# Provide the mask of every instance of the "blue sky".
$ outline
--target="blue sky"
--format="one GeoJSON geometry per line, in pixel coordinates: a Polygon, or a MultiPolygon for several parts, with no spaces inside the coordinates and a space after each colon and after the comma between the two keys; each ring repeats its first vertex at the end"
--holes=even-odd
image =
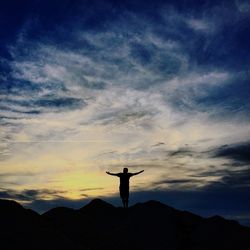
{"type": "Polygon", "coordinates": [[[38,211],[43,211],[53,206],[62,205],[78,207],[91,198],[98,196],[117,204],[117,180],[105,175],[106,170],[118,172],[126,165],[132,171],[144,169],[144,173],[131,181],[131,202],[156,199],[181,209],[187,209],[207,216],[215,213],[249,223],[250,199],[250,157],[250,90],[249,83],[250,5],[248,1],[129,1],[62,1],[4,1],[0,11],[0,83],[1,89],[0,197],[14,199],[38,211]]]}

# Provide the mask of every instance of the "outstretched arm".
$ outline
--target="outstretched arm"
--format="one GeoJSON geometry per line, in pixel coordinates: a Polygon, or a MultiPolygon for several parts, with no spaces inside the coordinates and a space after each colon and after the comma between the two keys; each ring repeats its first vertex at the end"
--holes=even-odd
{"type": "Polygon", "coordinates": [[[135,173],[132,173],[132,175],[137,175],[145,171],[143,170],[140,171],[135,173]]]}
{"type": "Polygon", "coordinates": [[[114,176],[118,176],[118,173],[113,173],[106,171],[107,174],[114,176]]]}

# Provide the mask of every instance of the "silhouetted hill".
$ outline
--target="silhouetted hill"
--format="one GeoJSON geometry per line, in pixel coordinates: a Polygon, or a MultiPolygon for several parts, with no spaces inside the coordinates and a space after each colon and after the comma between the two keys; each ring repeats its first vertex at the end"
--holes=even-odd
{"type": "Polygon", "coordinates": [[[0,237],[0,249],[22,249],[29,250],[42,249],[46,250],[55,249],[67,249],[71,250],[78,249],[90,249],[95,250],[99,249],[120,250],[127,249],[140,250],[154,249],[183,250],[208,250],[238,249],[236,250],[250,249],[250,228],[242,226],[238,222],[224,219],[218,216],[214,216],[210,218],[203,218],[186,211],[180,211],[156,201],[149,201],[145,203],[139,203],[127,209],[119,208],[115,207],[108,203],[99,199],[95,199],[85,206],[78,210],[62,207],[52,209],[42,215],[40,215],[31,210],[25,209],[20,205],[14,201],[0,200],[0,217],[2,230],[0,237]]]}
{"type": "Polygon", "coordinates": [[[114,206],[100,199],[95,199],[93,200],[88,204],[79,210],[82,211],[89,211],[90,213],[103,212],[101,213],[106,212],[110,212],[114,210],[115,208],[114,206]]]}
{"type": "Polygon", "coordinates": [[[3,250],[23,249],[28,250],[35,249],[39,250],[52,249],[64,249],[62,250],[70,249],[71,245],[70,239],[59,230],[53,224],[49,223],[40,215],[33,211],[29,209],[24,209],[21,205],[14,201],[8,200],[0,200],[0,223],[1,227],[0,240],[0,249],[3,250]]]}

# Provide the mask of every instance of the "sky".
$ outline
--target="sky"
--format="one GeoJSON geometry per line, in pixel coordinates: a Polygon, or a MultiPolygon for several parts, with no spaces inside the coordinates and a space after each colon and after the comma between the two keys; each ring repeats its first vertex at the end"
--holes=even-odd
{"type": "Polygon", "coordinates": [[[1,2],[0,15],[0,191],[0,198],[13,199],[41,213],[56,206],[80,207],[91,199],[98,197],[120,206],[118,188],[120,179],[107,175],[105,171],[120,172],[127,166],[131,173],[145,169],[144,173],[131,179],[131,204],[148,200],[158,200],[179,209],[185,209],[204,216],[219,215],[238,220],[243,224],[250,225],[250,43],[250,3],[244,0],[184,1],[110,1],[31,0],[17,1],[10,0],[1,2]]]}

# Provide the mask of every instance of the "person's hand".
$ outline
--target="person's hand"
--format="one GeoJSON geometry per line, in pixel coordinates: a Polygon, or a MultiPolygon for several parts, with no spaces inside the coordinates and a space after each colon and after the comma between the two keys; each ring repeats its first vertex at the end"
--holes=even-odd
{"type": "Polygon", "coordinates": [[[144,170],[140,171],[143,172],[144,172],[144,170]]]}
{"type": "Polygon", "coordinates": [[[106,171],[107,174],[110,174],[110,172],[106,171]]]}

